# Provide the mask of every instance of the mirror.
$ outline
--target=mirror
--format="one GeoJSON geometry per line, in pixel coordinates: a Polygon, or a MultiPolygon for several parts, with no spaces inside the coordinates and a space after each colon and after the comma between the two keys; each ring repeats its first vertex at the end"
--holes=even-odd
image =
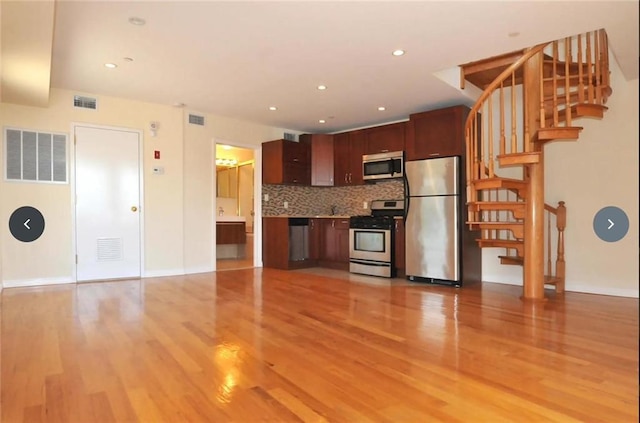
{"type": "Polygon", "coordinates": [[[238,188],[238,170],[237,166],[232,167],[216,166],[217,179],[216,196],[226,198],[237,198],[238,188]]]}

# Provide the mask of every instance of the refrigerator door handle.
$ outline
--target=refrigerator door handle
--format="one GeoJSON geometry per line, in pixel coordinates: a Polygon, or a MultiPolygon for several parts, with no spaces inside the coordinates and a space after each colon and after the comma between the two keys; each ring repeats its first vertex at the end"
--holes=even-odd
{"type": "Polygon", "coordinates": [[[410,201],[410,197],[409,186],[408,181],[406,175],[403,177],[404,187],[405,196],[404,199],[404,208],[403,221],[406,221],[409,209],[410,201]]]}

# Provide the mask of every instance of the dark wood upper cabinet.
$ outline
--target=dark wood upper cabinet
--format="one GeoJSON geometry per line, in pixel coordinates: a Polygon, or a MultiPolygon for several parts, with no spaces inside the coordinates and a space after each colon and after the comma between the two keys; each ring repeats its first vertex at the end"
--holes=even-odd
{"type": "Polygon", "coordinates": [[[365,150],[365,154],[373,154],[397,151],[401,151],[405,149],[405,128],[406,122],[399,122],[401,123],[396,123],[365,129],[365,137],[366,143],[365,150]]]}
{"type": "Polygon", "coordinates": [[[310,151],[310,147],[309,143],[303,142],[297,142],[281,139],[268,142],[262,143],[262,153],[263,157],[262,176],[264,184],[275,184],[310,185],[311,180],[310,151]]]}
{"type": "Polygon", "coordinates": [[[412,114],[408,123],[406,145],[406,160],[415,160],[458,155],[465,156],[465,146],[464,125],[470,109],[465,106],[455,106],[442,109],[412,114]]]}
{"type": "Polygon", "coordinates": [[[333,135],[321,134],[304,134],[300,136],[300,143],[309,143],[311,152],[311,186],[334,186],[334,144],[333,135]]]}
{"type": "Polygon", "coordinates": [[[359,185],[363,185],[362,164],[362,156],[364,153],[364,145],[365,139],[363,130],[357,130],[334,135],[334,186],[359,185]]]}

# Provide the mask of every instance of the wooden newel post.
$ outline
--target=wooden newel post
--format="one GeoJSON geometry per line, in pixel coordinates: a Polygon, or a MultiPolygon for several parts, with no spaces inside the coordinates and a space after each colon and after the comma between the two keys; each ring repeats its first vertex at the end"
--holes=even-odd
{"type": "Polygon", "coordinates": [[[563,293],[565,286],[565,260],[564,253],[565,249],[564,242],[564,233],[566,226],[566,209],[564,201],[559,201],[557,209],[557,215],[556,222],[558,233],[557,255],[556,260],[556,276],[558,279],[556,286],[556,293],[563,293]]]}

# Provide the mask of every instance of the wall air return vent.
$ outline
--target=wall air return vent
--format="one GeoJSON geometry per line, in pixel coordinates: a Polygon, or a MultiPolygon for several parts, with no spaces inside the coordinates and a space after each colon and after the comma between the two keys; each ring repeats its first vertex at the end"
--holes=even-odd
{"type": "Polygon", "coordinates": [[[287,140],[292,141],[296,141],[296,135],[292,133],[290,133],[284,132],[284,139],[287,140]]]}
{"type": "Polygon", "coordinates": [[[202,116],[191,114],[189,114],[189,123],[192,124],[197,125],[204,126],[204,117],[202,116]]]}
{"type": "Polygon", "coordinates": [[[5,180],[10,181],[67,183],[67,136],[63,134],[41,132],[33,130],[5,128],[4,134],[5,162],[5,180]]]}
{"type": "Polygon", "coordinates": [[[97,99],[95,98],[84,96],[74,95],[74,107],[79,108],[89,109],[92,110],[97,110],[97,99]]]}

